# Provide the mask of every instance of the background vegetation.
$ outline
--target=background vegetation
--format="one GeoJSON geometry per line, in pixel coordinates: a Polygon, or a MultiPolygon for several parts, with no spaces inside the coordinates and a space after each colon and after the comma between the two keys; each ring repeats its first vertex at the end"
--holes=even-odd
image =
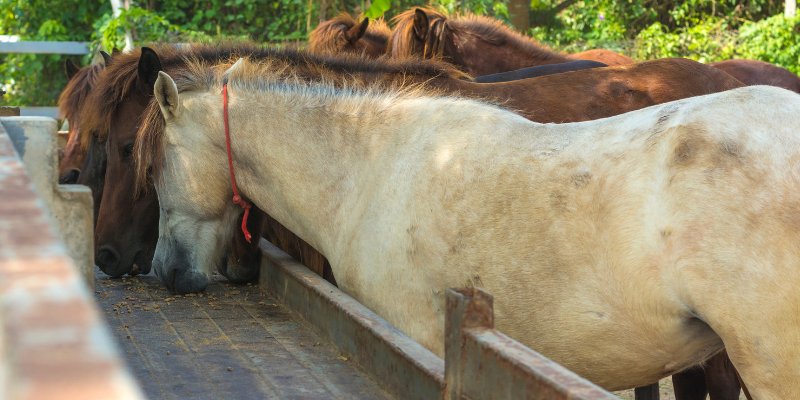
{"type": "MultiPolygon", "coordinates": [[[[705,62],[734,58],[758,59],[775,63],[800,74],[800,17],[791,19],[783,17],[784,0],[687,0],[530,0],[530,35],[560,50],[570,52],[599,47],[620,51],[640,60],[664,57],[687,57],[705,62]]],[[[428,4],[423,0],[164,0],[132,1],[128,8],[114,18],[109,1],[61,0],[57,1],[29,0],[0,0],[0,35],[18,35],[23,40],[91,41],[94,49],[102,48],[108,51],[125,47],[124,32],[130,31],[136,45],[157,41],[210,41],[225,38],[244,38],[262,42],[301,43],[317,23],[342,11],[389,18],[411,6],[428,4]]],[[[65,55],[0,55],[0,75],[4,89],[8,91],[3,103],[19,105],[52,105],[66,82],[63,66],[65,55]]],[[[434,5],[449,12],[490,14],[509,22],[509,0],[435,0],[434,5]]],[[[87,56],[79,62],[86,65],[92,60],[87,56]]]]}

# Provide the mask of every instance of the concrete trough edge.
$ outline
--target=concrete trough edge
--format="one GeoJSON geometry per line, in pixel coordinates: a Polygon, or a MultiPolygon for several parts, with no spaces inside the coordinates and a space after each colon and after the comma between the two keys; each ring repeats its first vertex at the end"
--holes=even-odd
{"type": "Polygon", "coordinates": [[[0,399],[25,400],[60,398],[133,400],[144,398],[123,360],[86,283],[79,273],[45,208],[44,202],[36,193],[33,184],[8,135],[0,132],[0,399]]]}
{"type": "Polygon", "coordinates": [[[444,391],[444,361],[440,358],[401,332],[379,316],[313,272],[267,241],[262,239],[260,243],[262,258],[260,286],[273,294],[283,303],[312,325],[344,354],[355,362],[394,395],[403,399],[429,399],[442,398],[444,391]]]}

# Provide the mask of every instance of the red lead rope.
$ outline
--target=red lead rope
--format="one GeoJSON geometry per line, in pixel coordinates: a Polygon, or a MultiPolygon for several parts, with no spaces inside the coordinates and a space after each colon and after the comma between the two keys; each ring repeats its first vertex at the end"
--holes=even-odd
{"type": "Polygon", "coordinates": [[[232,158],[231,144],[229,123],[228,110],[228,102],[227,77],[224,77],[222,92],[223,100],[223,110],[226,145],[231,184],[232,184],[233,196],[232,200],[235,205],[238,205],[244,209],[244,213],[241,228],[245,238],[249,244],[251,241],[251,235],[247,228],[247,222],[250,210],[252,205],[240,196],[236,182],[232,158]]]}

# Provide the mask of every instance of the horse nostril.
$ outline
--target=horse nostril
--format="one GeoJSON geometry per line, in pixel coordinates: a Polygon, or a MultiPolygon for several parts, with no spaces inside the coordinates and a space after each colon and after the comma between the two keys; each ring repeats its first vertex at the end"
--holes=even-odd
{"type": "Polygon", "coordinates": [[[59,179],[59,184],[75,184],[77,183],[80,172],[78,169],[70,169],[66,174],[62,175],[59,179]]]}
{"type": "Polygon", "coordinates": [[[194,271],[184,271],[175,275],[174,284],[172,290],[179,294],[194,293],[201,292],[207,288],[208,280],[204,274],[194,271]]]}
{"type": "Polygon", "coordinates": [[[119,273],[117,269],[120,259],[120,257],[116,250],[108,246],[103,246],[98,251],[95,257],[96,263],[103,272],[110,276],[115,277],[121,276],[125,272],[119,273]]]}

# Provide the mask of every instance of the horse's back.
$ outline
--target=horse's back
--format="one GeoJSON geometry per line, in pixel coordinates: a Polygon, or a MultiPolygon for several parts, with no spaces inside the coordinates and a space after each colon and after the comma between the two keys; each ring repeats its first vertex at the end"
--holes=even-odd
{"type": "Polygon", "coordinates": [[[727,60],[709,64],[731,75],[737,79],[748,85],[768,85],[780,87],[800,93],[800,77],[786,69],[770,63],[754,60],[735,60],[727,60]]]}
{"type": "Polygon", "coordinates": [[[603,63],[611,66],[616,65],[625,65],[635,63],[633,59],[624,55],[605,49],[594,49],[572,54],[571,55],[572,58],[595,61],[603,63]]]}

